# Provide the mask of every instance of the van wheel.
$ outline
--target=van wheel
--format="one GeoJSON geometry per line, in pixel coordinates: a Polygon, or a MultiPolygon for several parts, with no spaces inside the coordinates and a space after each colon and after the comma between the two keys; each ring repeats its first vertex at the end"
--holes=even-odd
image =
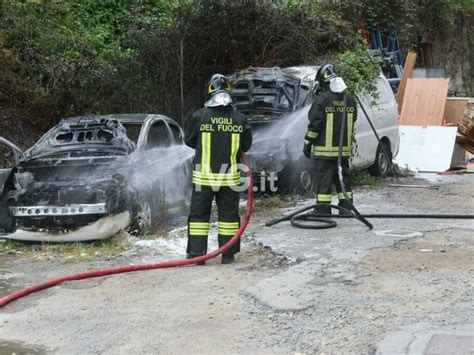
{"type": "Polygon", "coordinates": [[[387,157],[379,142],[376,154],[376,158],[374,163],[369,169],[369,171],[373,176],[386,177],[390,174],[392,166],[392,156],[389,144],[385,142],[382,142],[384,149],[388,153],[389,157],[387,157]]]}

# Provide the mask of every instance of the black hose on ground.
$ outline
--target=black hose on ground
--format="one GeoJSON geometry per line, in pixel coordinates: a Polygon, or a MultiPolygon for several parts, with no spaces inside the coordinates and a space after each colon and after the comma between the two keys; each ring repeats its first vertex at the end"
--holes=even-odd
{"type": "MultiPolygon", "coordinates": [[[[317,204],[312,204],[312,205],[304,207],[289,214],[266,222],[264,226],[272,226],[285,221],[290,221],[294,227],[309,229],[323,229],[336,227],[331,219],[335,218],[346,219],[355,218],[354,215],[347,210],[339,206],[331,205],[334,209],[344,210],[345,214],[334,215],[310,213],[302,214],[305,212],[314,210],[317,204]],[[307,224],[298,223],[297,221],[306,221],[326,223],[329,225],[328,226],[324,225],[323,226],[319,225],[307,224]]],[[[382,213],[378,214],[363,214],[363,218],[404,219],[474,219],[474,215],[456,214],[387,214],[382,213]]]]}
{"type": "MultiPolygon", "coordinates": [[[[326,217],[332,217],[332,215],[326,216],[324,217],[315,212],[317,205],[312,205],[282,218],[266,223],[267,226],[275,224],[288,219],[290,220],[292,225],[299,228],[310,229],[325,229],[337,227],[337,223],[326,217]],[[311,209],[314,211],[302,215],[302,213],[311,209]],[[313,222],[312,224],[304,223],[306,222],[313,222]]],[[[342,165],[342,158],[343,142],[346,129],[347,114],[346,110],[347,104],[347,96],[344,94],[344,106],[343,117],[341,121],[338,150],[337,169],[338,177],[343,195],[348,203],[349,203],[350,209],[343,208],[343,207],[330,204],[330,207],[338,210],[341,214],[358,220],[365,224],[370,230],[374,226],[362,216],[353,204],[347,193],[343,180],[342,165]]]]}

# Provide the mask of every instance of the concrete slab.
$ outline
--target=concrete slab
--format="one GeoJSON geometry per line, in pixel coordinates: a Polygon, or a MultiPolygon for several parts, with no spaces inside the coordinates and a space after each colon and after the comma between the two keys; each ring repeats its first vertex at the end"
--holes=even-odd
{"type": "Polygon", "coordinates": [[[306,285],[313,280],[314,276],[307,271],[316,268],[308,262],[303,262],[278,275],[260,281],[254,286],[250,288],[246,291],[260,302],[278,311],[293,311],[302,310],[311,305],[311,301],[315,296],[314,291],[310,291],[306,285]]]}
{"type": "Polygon", "coordinates": [[[469,355],[474,354],[474,336],[453,335],[445,334],[436,334],[432,336],[432,337],[425,350],[425,355],[451,354],[464,355],[469,355]]]}
{"type": "Polygon", "coordinates": [[[474,354],[474,324],[470,324],[463,326],[436,328],[429,324],[423,323],[409,325],[398,331],[388,334],[382,341],[377,344],[376,350],[376,354],[380,355],[397,354],[413,355],[417,354],[432,355],[445,354],[468,355],[474,354]]]}

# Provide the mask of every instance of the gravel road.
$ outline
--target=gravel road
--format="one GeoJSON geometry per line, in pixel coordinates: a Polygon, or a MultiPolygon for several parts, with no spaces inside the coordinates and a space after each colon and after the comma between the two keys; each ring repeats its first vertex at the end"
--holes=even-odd
{"type": "MultiPolygon", "coordinates": [[[[373,231],[355,220],[339,220],[337,228],[321,231],[294,229],[286,223],[271,227],[263,227],[264,221],[312,202],[302,199],[287,208],[260,210],[254,216],[236,263],[222,266],[218,260],[209,261],[206,266],[147,271],[68,283],[27,297],[0,310],[0,353],[120,354],[177,353],[362,353],[389,352],[410,353],[413,346],[423,344],[422,333],[430,350],[452,341],[456,335],[458,349],[467,349],[474,336],[473,286],[474,282],[474,220],[373,220],[373,231]]],[[[361,213],[474,213],[474,175],[444,176],[431,174],[412,178],[400,178],[395,182],[403,184],[439,185],[439,189],[422,189],[385,186],[375,190],[360,188],[355,193],[355,201],[361,213]]],[[[172,232],[166,240],[142,241],[114,258],[84,263],[72,262],[64,259],[46,260],[36,257],[0,256],[0,289],[2,293],[45,278],[93,268],[167,259],[184,255],[185,230],[172,232]]]]}

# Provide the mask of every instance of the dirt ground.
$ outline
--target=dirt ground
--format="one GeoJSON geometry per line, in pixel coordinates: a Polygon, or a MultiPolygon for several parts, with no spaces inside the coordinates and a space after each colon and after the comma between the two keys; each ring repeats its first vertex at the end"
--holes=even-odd
{"type": "MultiPolygon", "coordinates": [[[[264,221],[313,202],[301,199],[288,202],[286,207],[260,207],[254,215],[236,263],[222,266],[217,258],[204,265],[162,270],[152,270],[68,283],[26,297],[0,310],[0,354],[47,353],[73,354],[221,353],[374,353],[380,350],[378,344],[395,332],[422,324],[428,328],[459,329],[473,324],[474,246],[474,220],[389,220],[373,219],[374,229],[370,230],[355,220],[339,220],[337,228],[319,231],[295,229],[286,223],[264,228],[264,221]]],[[[0,292],[4,294],[25,285],[52,277],[82,270],[169,259],[184,256],[185,232],[182,228],[169,233],[166,238],[135,241],[131,247],[107,258],[80,262],[67,256],[46,259],[42,254],[13,254],[0,257],[0,292]]],[[[399,178],[396,183],[439,186],[438,189],[388,187],[389,180],[377,190],[360,188],[355,193],[355,202],[361,213],[474,213],[474,175],[444,176],[432,174],[413,178],[399,178]]]]}

